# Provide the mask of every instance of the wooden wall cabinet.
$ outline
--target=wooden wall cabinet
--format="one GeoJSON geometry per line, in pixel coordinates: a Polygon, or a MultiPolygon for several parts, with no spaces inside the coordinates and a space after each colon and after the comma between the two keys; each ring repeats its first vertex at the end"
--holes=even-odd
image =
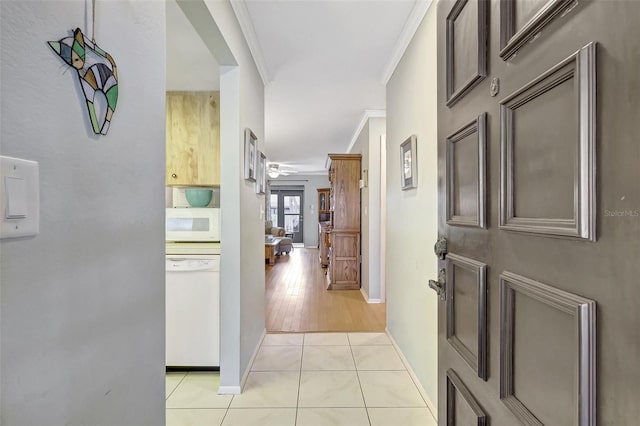
{"type": "Polygon", "coordinates": [[[166,97],[166,182],[168,186],[220,186],[220,127],[219,92],[167,92],[166,97]]]}
{"type": "Polygon", "coordinates": [[[332,228],[330,232],[329,263],[327,275],[328,289],[360,289],[360,190],[359,183],[361,171],[361,154],[330,154],[331,165],[329,172],[329,178],[331,183],[330,194],[330,208],[332,212],[332,228]]]}

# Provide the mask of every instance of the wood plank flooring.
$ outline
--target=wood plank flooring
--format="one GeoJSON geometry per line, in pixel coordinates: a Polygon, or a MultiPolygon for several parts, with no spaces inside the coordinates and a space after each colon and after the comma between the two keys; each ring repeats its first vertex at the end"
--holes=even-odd
{"type": "Polygon", "coordinates": [[[278,257],[274,266],[266,265],[266,286],[265,290],[266,306],[266,332],[291,332],[384,331],[386,327],[386,304],[368,304],[359,290],[326,290],[326,278],[320,265],[318,249],[310,248],[297,248],[289,254],[278,257]]]}

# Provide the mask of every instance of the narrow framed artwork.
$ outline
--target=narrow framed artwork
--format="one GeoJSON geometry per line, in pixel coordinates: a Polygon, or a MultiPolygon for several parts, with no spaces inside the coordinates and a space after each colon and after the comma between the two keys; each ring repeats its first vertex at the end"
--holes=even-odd
{"type": "Polygon", "coordinates": [[[401,177],[401,182],[402,190],[406,190],[417,186],[417,139],[415,135],[412,135],[400,145],[401,177]]]}
{"type": "Polygon", "coordinates": [[[256,193],[261,195],[265,194],[266,184],[266,156],[261,151],[257,151],[256,160],[257,158],[256,173],[256,180],[255,189],[256,193]]]}
{"type": "Polygon", "coordinates": [[[248,128],[246,128],[244,136],[244,179],[252,182],[256,182],[256,167],[257,163],[256,159],[257,149],[257,138],[253,132],[248,128]]]}

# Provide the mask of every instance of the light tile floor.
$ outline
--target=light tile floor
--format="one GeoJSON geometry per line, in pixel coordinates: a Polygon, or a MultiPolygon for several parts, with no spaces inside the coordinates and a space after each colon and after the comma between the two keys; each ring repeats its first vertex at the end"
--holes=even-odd
{"type": "Polygon", "coordinates": [[[385,333],[308,333],[304,334],[270,334],[265,337],[255,358],[241,395],[218,395],[219,374],[206,372],[166,373],[166,426],[366,426],[436,426],[436,423],[398,354],[385,333]]]}

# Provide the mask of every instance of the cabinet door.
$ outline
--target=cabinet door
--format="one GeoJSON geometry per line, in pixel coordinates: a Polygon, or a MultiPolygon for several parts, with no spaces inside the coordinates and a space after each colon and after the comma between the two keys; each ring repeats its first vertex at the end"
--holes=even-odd
{"type": "Polygon", "coordinates": [[[219,92],[168,92],[166,99],[166,173],[167,185],[183,185],[216,186],[220,185],[220,141],[219,118],[219,92]]]}
{"type": "Polygon", "coordinates": [[[337,290],[360,289],[360,236],[359,232],[346,231],[344,232],[334,230],[330,235],[330,259],[329,266],[330,270],[328,276],[329,280],[328,287],[329,290],[337,290]]]}

